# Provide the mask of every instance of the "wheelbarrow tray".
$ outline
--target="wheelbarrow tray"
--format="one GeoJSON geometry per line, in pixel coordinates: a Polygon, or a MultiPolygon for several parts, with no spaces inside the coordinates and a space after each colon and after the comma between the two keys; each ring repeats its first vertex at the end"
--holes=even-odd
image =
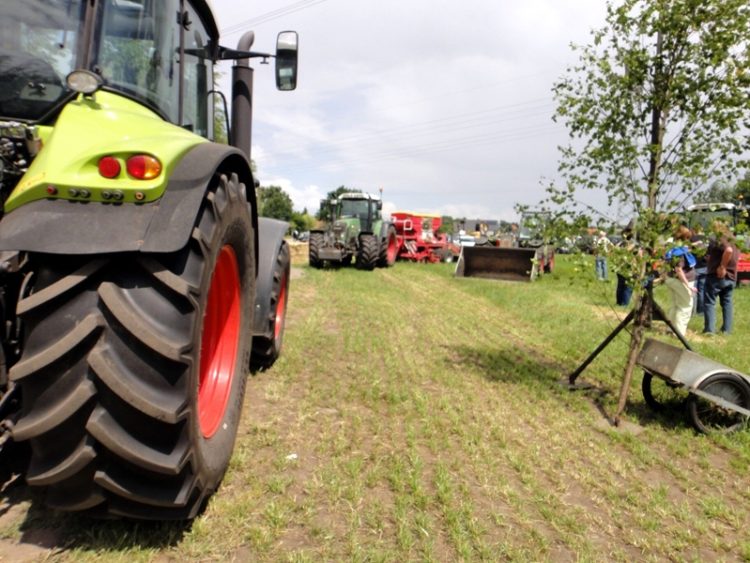
{"type": "Polygon", "coordinates": [[[704,380],[717,373],[728,373],[735,374],[743,379],[750,387],[750,377],[732,368],[688,350],[649,338],[645,341],[637,360],[637,364],[653,375],[684,386],[689,392],[713,402],[724,408],[731,409],[750,418],[750,411],[736,404],[730,402],[720,397],[707,393],[698,388],[704,380]]]}

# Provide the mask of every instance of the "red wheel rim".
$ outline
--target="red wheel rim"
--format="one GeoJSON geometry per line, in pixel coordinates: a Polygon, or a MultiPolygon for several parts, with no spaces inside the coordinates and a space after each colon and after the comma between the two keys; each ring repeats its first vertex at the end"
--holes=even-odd
{"type": "Polygon", "coordinates": [[[203,322],[198,399],[198,418],[201,432],[205,438],[210,438],[216,433],[224,416],[228,402],[233,381],[240,336],[240,285],[239,272],[235,252],[231,246],[225,245],[221,250],[213,272],[203,322]]]}
{"type": "Polygon", "coordinates": [[[396,236],[392,236],[389,240],[387,254],[387,260],[389,264],[394,263],[396,259],[398,250],[398,244],[396,236]]]}
{"type": "Polygon", "coordinates": [[[281,285],[280,284],[279,294],[276,307],[274,327],[274,340],[278,342],[283,330],[285,317],[287,294],[288,276],[284,274],[281,285]]]}

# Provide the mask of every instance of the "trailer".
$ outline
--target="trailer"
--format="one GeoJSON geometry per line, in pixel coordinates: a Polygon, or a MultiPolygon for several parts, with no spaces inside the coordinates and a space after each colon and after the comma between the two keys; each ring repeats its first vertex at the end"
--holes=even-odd
{"type": "Polygon", "coordinates": [[[670,407],[686,408],[691,424],[700,432],[731,432],[747,426],[750,415],[750,377],[736,370],[691,351],[649,338],[645,342],[636,362],[644,371],[642,390],[646,402],[654,411],[662,411],[670,407]]]}
{"type": "Polygon", "coordinates": [[[432,263],[443,262],[452,262],[459,254],[460,248],[451,241],[447,235],[438,232],[442,223],[440,215],[427,214],[404,211],[396,211],[391,214],[391,219],[396,231],[398,246],[398,259],[407,261],[432,263]]]}

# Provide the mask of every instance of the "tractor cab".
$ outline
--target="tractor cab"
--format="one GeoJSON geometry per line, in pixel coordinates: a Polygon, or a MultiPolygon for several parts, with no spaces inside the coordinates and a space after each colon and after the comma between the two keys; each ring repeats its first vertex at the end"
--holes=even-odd
{"type": "Polygon", "coordinates": [[[103,90],[113,91],[145,104],[169,121],[209,138],[213,135],[213,72],[215,62],[226,59],[241,60],[252,58],[277,58],[277,84],[283,91],[296,87],[296,34],[288,32],[279,33],[276,55],[229,49],[219,45],[219,32],[206,0],[26,0],[5,4],[0,25],[0,80],[4,86],[0,99],[0,116],[16,120],[49,122],[60,105],[76,94],[76,87],[65,80],[76,69],[90,70],[101,78],[103,90]]]}
{"type": "Polygon", "coordinates": [[[687,216],[688,222],[691,228],[699,228],[704,232],[709,232],[712,224],[716,221],[722,222],[728,225],[732,230],[736,230],[738,226],[747,222],[747,210],[742,206],[736,205],[733,203],[699,203],[687,206],[687,216]]]}
{"type": "MultiPolygon", "coordinates": [[[[11,194],[32,163],[41,146],[47,144],[67,106],[86,103],[86,110],[104,110],[107,115],[106,125],[98,125],[86,131],[88,138],[99,137],[101,142],[118,142],[104,136],[136,117],[144,138],[148,137],[151,123],[169,123],[180,129],[172,138],[187,132],[212,141],[226,140],[250,157],[253,70],[248,63],[251,58],[276,59],[276,82],[278,89],[289,90],[296,88],[297,62],[297,34],[289,31],[278,34],[276,54],[251,51],[254,32],[244,34],[235,50],[220,45],[217,25],[206,0],[25,0],[21,2],[4,2],[0,22],[0,160],[3,172],[0,176],[0,200],[6,212],[32,200],[71,195],[67,189],[48,194],[50,167],[45,168],[47,181],[21,187],[25,194],[11,194]],[[214,88],[215,64],[222,60],[234,60],[231,125],[225,96],[214,88]],[[223,107],[225,115],[214,111],[223,107]]],[[[124,185],[115,187],[126,201],[154,201],[164,190],[142,191],[143,199],[135,199],[136,190],[124,185]]],[[[160,139],[157,151],[149,146],[147,152],[162,162],[175,157],[168,153],[170,144],[160,139]]],[[[91,201],[101,201],[101,191],[86,189],[91,201]]],[[[75,117],[81,131],[89,111],[75,117]]],[[[129,130],[119,143],[126,146],[134,135],[129,130]]],[[[62,185],[73,178],[59,178],[62,185]]]]}
{"type": "Polygon", "coordinates": [[[518,236],[518,243],[520,247],[538,248],[544,244],[544,232],[549,222],[551,217],[548,212],[529,211],[522,213],[520,224],[520,230],[518,236]]]}
{"type": "Polygon", "coordinates": [[[344,193],[336,201],[334,205],[335,211],[334,215],[336,219],[346,221],[356,228],[357,232],[371,232],[373,223],[381,219],[381,215],[382,203],[380,199],[368,194],[358,193],[344,193]]]}

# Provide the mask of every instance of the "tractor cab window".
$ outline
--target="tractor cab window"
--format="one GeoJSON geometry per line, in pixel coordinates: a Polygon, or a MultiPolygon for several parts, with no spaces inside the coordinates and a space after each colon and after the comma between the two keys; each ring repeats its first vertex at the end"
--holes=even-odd
{"type": "Polygon", "coordinates": [[[698,227],[704,232],[709,232],[713,224],[717,221],[725,223],[731,228],[736,227],[736,217],[733,209],[717,208],[715,209],[703,209],[690,212],[689,224],[692,229],[698,227]]]}
{"type": "Polygon", "coordinates": [[[52,110],[68,93],[64,85],[66,75],[75,69],[79,46],[79,33],[84,18],[85,4],[79,0],[32,0],[16,1],[2,0],[3,16],[0,21],[0,117],[34,121],[52,110]]]}
{"type": "Polygon", "coordinates": [[[369,204],[368,200],[362,199],[357,199],[355,200],[342,200],[340,206],[340,217],[367,217],[369,204]]]}
{"type": "Polygon", "coordinates": [[[183,102],[183,126],[201,136],[211,138],[213,127],[213,104],[208,93],[213,88],[213,67],[211,58],[208,32],[194,9],[186,3],[185,7],[187,18],[185,25],[184,93],[183,102]]]}
{"type": "Polygon", "coordinates": [[[94,64],[105,80],[105,86],[145,101],[160,111],[172,122],[179,123],[179,69],[178,65],[180,30],[177,18],[180,4],[179,0],[104,0],[103,4],[102,23],[102,33],[95,58],[94,64]]]}

